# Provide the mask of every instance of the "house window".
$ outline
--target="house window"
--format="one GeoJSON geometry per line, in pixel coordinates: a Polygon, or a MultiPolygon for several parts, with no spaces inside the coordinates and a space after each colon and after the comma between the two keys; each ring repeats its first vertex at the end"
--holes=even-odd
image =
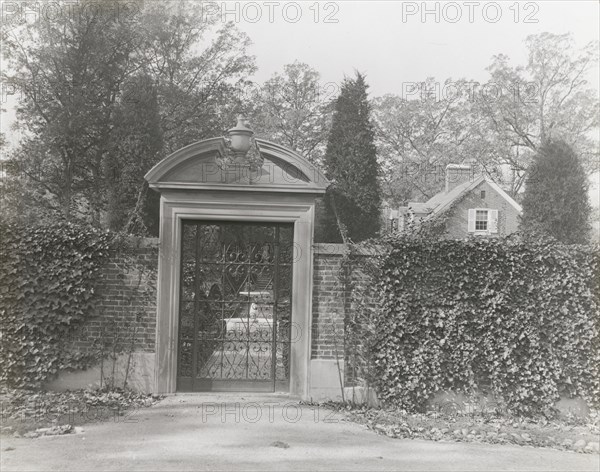
{"type": "Polygon", "coordinates": [[[481,190],[481,191],[480,195],[481,199],[485,199],[486,195],[486,194],[485,190],[481,190]]]}
{"type": "Polygon", "coordinates": [[[497,209],[483,208],[474,208],[468,210],[468,232],[477,235],[493,234],[498,233],[498,219],[499,213],[497,209]]]}
{"type": "Polygon", "coordinates": [[[488,229],[488,211],[486,210],[476,210],[475,229],[477,231],[487,231],[488,229]]]}

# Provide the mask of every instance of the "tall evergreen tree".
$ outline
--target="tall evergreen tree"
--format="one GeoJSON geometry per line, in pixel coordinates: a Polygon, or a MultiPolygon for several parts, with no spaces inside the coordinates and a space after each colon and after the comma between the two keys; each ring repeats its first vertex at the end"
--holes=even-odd
{"type": "Polygon", "coordinates": [[[368,100],[366,78],[357,72],[355,78],[346,78],[342,83],[340,94],[335,103],[332,126],[327,145],[325,157],[325,173],[333,185],[326,201],[329,212],[327,236],[329,240],[336,240],[334,222],[340,223],[343,239],[348,238],[354,242],[376,236],[380,228],[380,211],[381,197],[378,179],[378,165],[374,140],[374,131],[371,119],[371,107],[368,100]]]}
{"type": "Polygon", "coordinates": [[[543,232],[549,234],[561,242],[568,244],[587,243],[589,239],[590,229],[589,221],[591,210],[588,194],[588,180],[580,159],[571,147],[563,141],[556,140],[547,142],[541,146],[534,157],[523,199],[523,214],[520,227],[526,232],[543,232]]]}

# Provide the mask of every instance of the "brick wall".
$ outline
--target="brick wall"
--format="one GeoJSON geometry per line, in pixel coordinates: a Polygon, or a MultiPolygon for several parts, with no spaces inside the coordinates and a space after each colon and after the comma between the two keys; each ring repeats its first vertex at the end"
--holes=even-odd
{"type": "Polygon", "coordinates": [[[337,343],[338,354],[343,357],[344,327],[344,318],[347,307],[349,291],[340,276],[343,254],[346,247],[342,244],[315,244],[314,248],[312,318],[312,335],[311,358],[316,359],[335,359],[337,343]]]}
{"type": "MultiPolygon", "coordinates": [[[[72,346],[81,352],[92,352],[98,349],[104,331],[105,337],[114,338],[116,330],[121,338],[122,347],[129,348],[127,343],[135,325],[135,351],[155,352],[156,300],[156,273],[158,257],[158,239],[144,239],[133,243],[133,247],[124,254],[114,255],[103,271],[97,289],[99,297],[97,315],[89,319],[73,336],[72,346]]],[[[352,296],[352,285],[364,294],[372,284],[370,279],[360,268],[360,262],[355,259],[369,256],[355,256],[349,284],[341,275],[342,263],[346,246],[342,244],[314,244],[314,274],[312,306],[313,310],[311,358],[335,360],[337,347],[338,358],[348,360],[348,356],[344,354],[345,325],[346,315],[356,308],[356,298],[352,296]]],[[[377,300],[371,300],[374,306],[377,300]]]]}
{"type": "Polygon", "coordinates": [[[352,339],[347,330],[348,318],[364,310],[376,309],[377,303],[374,293],[374,282],[365,268],[373,254],[362,253],[358,254],[354,253],[344,263],[344,253],[348,250],[345,244],[314,244],[314,275],[312,309],[312,336],[311,359],[336,359],[336,351],[339,359],[345,362],[346,385],[351,384],[361,367],[361,360],[355,356],[358,347],[344,342],[360,343],[360,339],[352,339]]]}
{"type": "Polygon", "coordinates": [[[97,314],[84,322],[83,326],[74,333],[71,345],[79,351],[86,353],[97,352],[102,338],[110,345],[116,339],[120,348],[128,350],[134,337],[134,351],[155,352],[156,320],[156,274],[158,258],[158,238],[132,239],[129,243],[130,247],[113,255],[108,263],[103,269],[96,288],[98,295],[97,314]]]}

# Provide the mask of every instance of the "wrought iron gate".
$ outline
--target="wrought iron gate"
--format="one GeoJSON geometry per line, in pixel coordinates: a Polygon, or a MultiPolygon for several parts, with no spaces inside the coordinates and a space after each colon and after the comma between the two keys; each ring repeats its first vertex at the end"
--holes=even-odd
{"type": "Polygon", "coordinates": [[[182,391],[288,391],[289,385],[293,244],[293,224],[185,221],[183,225],[182,244],[177,376],[177,390],[182,391]]]}

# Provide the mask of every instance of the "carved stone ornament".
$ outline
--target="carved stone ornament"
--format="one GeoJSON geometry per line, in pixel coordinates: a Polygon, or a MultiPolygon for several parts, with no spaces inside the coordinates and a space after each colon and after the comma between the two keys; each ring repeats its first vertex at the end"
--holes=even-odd
{"type": "Polygon", "coordinates": [[[217,160],[221,169],[225,169],[233,165],[248,167],[252,173],[258,173],[262,167],[264,160],[258,144],[254,138],[254,133],[243,116],[239,115],[236,127],[230,129],[224,137],[225,143],[226,153],[217,160]]]}

